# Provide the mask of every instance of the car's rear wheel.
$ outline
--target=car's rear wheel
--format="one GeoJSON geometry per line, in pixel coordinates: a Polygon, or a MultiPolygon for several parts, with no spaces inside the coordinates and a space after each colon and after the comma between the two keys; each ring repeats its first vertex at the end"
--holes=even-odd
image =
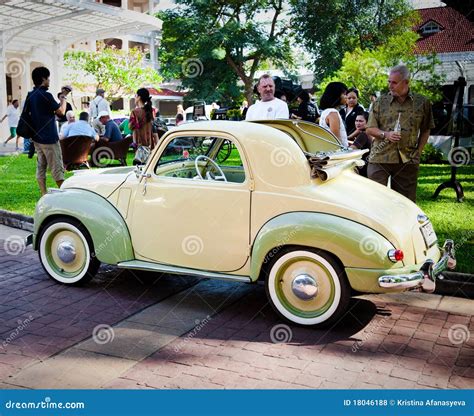
{"type": "Polygon", "coordinates": [[[335,323],[346,310],[350,299],[350,288],[343,270],[335,260],[327,253],[316,250],[312,251],[305,248],[291,248],[285,250],[269,264],[269,275],[266,280],[266,290],[269,301],[277,313],[289,322],[304,326],[321,327],[326,327],[335,323]]]}
{"type": "Polygon", "coordinates": [[[83,284],[92,278],[96,273],[100,265],[100,263],[95,256],[92,241],[88,232],[83,225],[76,221],[66,218],[62,218],[51,221],[43,228],[39,236],[39,256],[42,266],[50,277],[54,280],[63,284],[76,285],[83,284]]]}

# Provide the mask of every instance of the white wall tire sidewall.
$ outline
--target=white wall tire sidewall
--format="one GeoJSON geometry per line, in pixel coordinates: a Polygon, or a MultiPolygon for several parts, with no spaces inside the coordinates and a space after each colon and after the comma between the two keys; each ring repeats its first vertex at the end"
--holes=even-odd
{"type": "Polygon", "coordinates": [[[289,320],[297,324],[310,326],[323,323],[327,320],[334,314],[340,303],[341,297],[341,284],[334,268],[326,259],[315,253],[303,250],[288,252],[282,256],[273,264],[268,277],[268,291],[272,301],[279,313],[289,320]],[[292,258],[299,257],[303,257],[301,256],[310,258],[320,263],[330,272],[334,287],[334,298],[333,303],[326,312],[319,316],[312,318],[306,318],[297,316],[286,309],[279,299],[275,289],[275,280],[277,276],[277,272],[282,265],[292,258]]]}
{"type": "Polygon", "coordinates": [[[68,284],[73,284],[78,282],[87,274],[91,259],[91,254],[87,240],[81,231],[73,225],[67,222],[58,222],[46,227],[48,228],[42,233],[39,250],[41,261],[48,274],[55,280],[61,283],[68,284]],[[45,254],[46,243],[50,235],[58,230],[68,230],[75,233],[82,241],[85,247],[86,259],[85,266],[81,272],[76,277],[66,278],[60,275],[51,267],[45,254]]]}

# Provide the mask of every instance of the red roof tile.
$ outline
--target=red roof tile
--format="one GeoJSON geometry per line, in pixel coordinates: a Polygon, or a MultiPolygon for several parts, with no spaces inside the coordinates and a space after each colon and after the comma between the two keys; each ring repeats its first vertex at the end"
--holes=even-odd
{"type": "Polygon", "coordinates": [[[433,8],[423,9],[419,10],[422,20],[415,30],[419,31],[421,27],[430,21],[434,21],[440,25],[442,29],[441,31],[424,37],[417,41],[416,53],[432,52],[439,53],[446,53],[474,51],[474,24],[463,15],[451,7],[437,7],[433,8]]]}
{"type": "Polygon", "coordinates": [[[170,89],[164,88],[158,89],[152,88],[148,88],[148,92],[149,91],[151,95],[170,96],[184,96],[187,95],[183,92],[174,91],[170,89]]]}

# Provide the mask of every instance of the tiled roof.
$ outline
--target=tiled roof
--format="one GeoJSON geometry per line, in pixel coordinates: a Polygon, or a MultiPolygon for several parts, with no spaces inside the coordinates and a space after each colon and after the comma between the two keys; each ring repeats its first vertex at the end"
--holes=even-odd
{"type": "Polygon", "coordinates": [[[148,88],[148,92],[149,91],[151,95],[168,96],[185,96],[186,94],[182,92],[174,91],[166,88],[162,88],[158,90],[154,88],[148,88]]]}
{"type": "Polygon", "coordinates": [[[463,15],[451,7],[437,7],[419,10],[422,19],[420,24],[414,29],[419,32],[421,27],[430,21],[433,21],[441,26],[441,31],[424,37],[417,41],[417,45],[416,52],[421,53],[425,52],[446,53],[474,51],[474,24],[463,15]]]}

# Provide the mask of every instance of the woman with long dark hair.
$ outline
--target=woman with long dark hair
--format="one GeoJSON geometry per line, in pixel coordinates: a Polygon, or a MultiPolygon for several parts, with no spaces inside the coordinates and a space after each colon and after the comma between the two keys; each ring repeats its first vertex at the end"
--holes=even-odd
{"type": "Polygon", "coordinates": [[[345,124],[346,129],[348,136],[348,140],[352,140],[356,137],[359,132],[356,132],[355,121],[357,116],[364,113],[364,109],[359,103],[358,105],[359,93],[356,88],[350,88],[347,92],[347,103],[345,107],[340,110],[340,114],[345,124]]]}
{"type": "Polygon", "coordinates": [[[129,126],[133,133],[133,139],[137,146],[147,146],[153,148],[153,134],[152,130],[153,118],[153,112],[151,98],[149,92],[146,88],[139,88],[135,96],[135,102],[136,106],[132,111],[130,117],[129,126]]]}
{"type": "Polygon", "coordinates": [[[342,145],[346,147],[348,146],[347,135],[344,123],[339,113],[338,108],[346,103],[346,98],[347,86],[340,82],[330,82],[327,86],[320,100],[320,108],[322,111],[320,118],[319,125],[324,128],[330,131],[341,141],[342,145]]]}

